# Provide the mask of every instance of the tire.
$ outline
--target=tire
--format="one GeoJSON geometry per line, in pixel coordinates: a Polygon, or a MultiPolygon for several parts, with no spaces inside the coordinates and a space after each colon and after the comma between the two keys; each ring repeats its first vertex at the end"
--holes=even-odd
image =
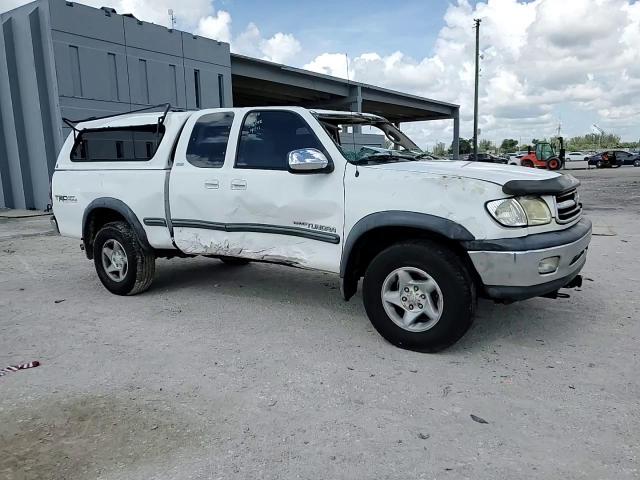
{"type": "Polygon", "coordinates": [[[633,164],[634,167],[640,167],[640,160],[635,160],[633,164]]]}
{"type": "Polygon", "coordinates": [[[124,220],[107,224],[99,230],[95,238],[93,247],[94,263],[98,277],[107,290],[117,295],[134,295],[148,289],[152,283],[155,271],[155,255],[143,249],[133,229],[124,220]],[[126,262],[126,268],[118,272],[110,272],[106,269],[112,265],[119,266],[126,262]],[[112,256],[110,261],[107,252],[110,248],[112,256]],[[122,261],[122,251],[123,249],[125,262],[122,261]],[[119,258],[114,258],[112,254],[118,254],[119,258]],[[122,279],[115,279],[114,276],[120,276],[122,279]]]}
{"type": "Polygon", "coordinates": [[[476,303],[476,291],[474,283],[462,260],[452,251],[437,243],[425,240],[403,242],[391,246],[379,253],[368,266],[363,280],[363,302],[369,319],[378,332],[391,343],[401,348],[423,352],[437,352],[451,345],[461,338],[472,324],[476,303]],[[439,318],[429,317],[422,313],[412,325],[403,327],[401,315],[410,315],[408,308],[418,309],[413,314],[425,312],[427,303],[423,306],[419,303],[428,294],[430,299],[429,304],[440,313],[439,318]],[[383,300],[383,292],[387,293],[398,302],[404,302],[405,308],[383,300]],[[408,271],[414,283],[401,283],[399,273],[408,271]],[[412,286],[407,297],[403,296],[404,292],[403,284],[412,286]],[[424,285],[429,285],[433,288],[435,282],[435,291],[428,292],[424,285]]]}
{"type": "Polygon", "coordinates": [[[244,258],[234,257],[223,256],[218,258],[227,265],[234,266],[241,266],[246,265],[250,263],[250,260],[244,258]]]}
{"type": "Polygon", "coordinates": [[[530,160],[525,160],[521,162],[521,166],[531,168],[535,167],[534,166],[533,162],[530,160]]]}
{"type": "Polygon", "coordinates": [[[604,164],[602,160],[598,160],[596,163],[596,168],[604,168],[604,164]]]}
{"type": "Polygon", "coordinates": [[[552,171],[559,170],[562,168],[562,163],[559,159],[555,158],[550,158],[552,159],[547,160],[547,168],[552,171]]]}

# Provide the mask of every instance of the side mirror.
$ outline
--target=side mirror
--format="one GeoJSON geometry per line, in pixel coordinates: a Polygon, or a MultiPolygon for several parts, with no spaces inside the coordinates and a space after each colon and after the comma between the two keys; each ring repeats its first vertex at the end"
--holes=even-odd
{"type": "Polygon", "coordinates": [[[288,153],[288,161],[289,171],[293,173],[312,173],[326,170],[329,165],[329,161],[325,155],[319,150],[312,148],[296,149],[288,153]]]}

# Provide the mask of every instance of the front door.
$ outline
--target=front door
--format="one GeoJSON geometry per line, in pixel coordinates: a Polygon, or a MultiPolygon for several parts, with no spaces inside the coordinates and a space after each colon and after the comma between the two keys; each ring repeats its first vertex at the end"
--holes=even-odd
{"type": "Polygon", "coordinates": [[[228,184],[224,185],[224,221],[227,227],[229,244],[244,257],[330,271],[338,273],[341,255],[344,212],[343,174],[345,166],[342,159],[334,159],[333,171],[320,173],[291,173],[288,169],[288,152],[304,148],[315,148],[330,157],[318,137],[324,133],[316,120],[306,111],[299,113],[286,110],[265,109],[248,111],[242,119],[233,166],[229,171],[228,184]]]}

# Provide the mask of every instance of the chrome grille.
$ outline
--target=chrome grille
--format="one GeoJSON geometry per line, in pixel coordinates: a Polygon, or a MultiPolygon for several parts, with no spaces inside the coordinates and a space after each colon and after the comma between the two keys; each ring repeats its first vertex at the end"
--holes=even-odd
{"type": "Polygon", "coordinates": [[[556,219],[558,223],[569,223],[579,218],[582,212],[582,206],[580,203],[579,195],[576,189],[560,194],[556,196],[556,219]]]}

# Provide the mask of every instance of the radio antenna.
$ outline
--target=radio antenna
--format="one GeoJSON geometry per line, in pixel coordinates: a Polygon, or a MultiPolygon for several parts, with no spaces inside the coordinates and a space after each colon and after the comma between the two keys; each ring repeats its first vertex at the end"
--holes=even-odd
{"type": "Polygon", "coordinates": [[[348,84],[350,83],[349,66],[349,60],[348,55],[349,54],[345,53],[346,67],[347,82],[348,84]]]}

